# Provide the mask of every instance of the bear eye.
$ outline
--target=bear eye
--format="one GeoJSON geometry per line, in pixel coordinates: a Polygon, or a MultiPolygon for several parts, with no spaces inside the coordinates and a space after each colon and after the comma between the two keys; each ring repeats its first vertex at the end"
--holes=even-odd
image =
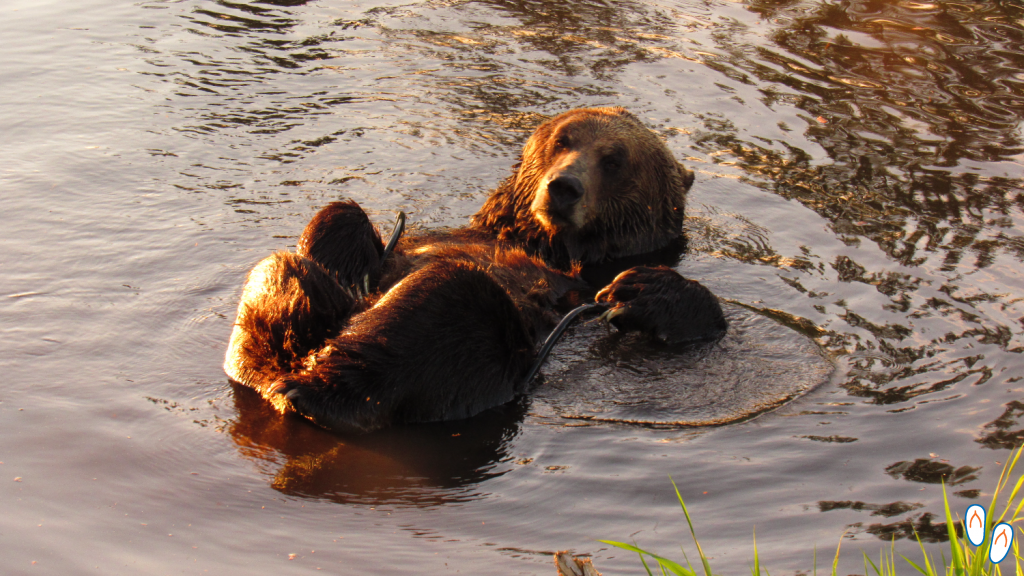
{"type": "Polygon", "coordinates": [[[565,149],[569,148],[570,144],[570,140],[567,136],[563,135],[558,137],[555,141],[555,149],[565,149]]]}
{"type": "Polygon", "coordinates": [[[622,166],[623,162],[621,156],[617,154],[611,154],[601,158],[601,167],[605,170],[611,172],[618,171],[622,166]]]}

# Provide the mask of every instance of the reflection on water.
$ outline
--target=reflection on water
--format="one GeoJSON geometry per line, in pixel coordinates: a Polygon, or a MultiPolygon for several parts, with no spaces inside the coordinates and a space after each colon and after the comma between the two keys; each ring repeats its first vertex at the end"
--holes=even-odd
{"type": "Polygon", "coordinates": [[[901,477],[909,481],[936,484],[944,483],[950,486],[957,486],[977,479],[975,473],[980,469],[967,466],[956,468],[945,462],[937,462],[926,459],[920,458],[912,462],[898,462],[886,468],[885,472],[895,478],[901,477]]]}
{"type": "MultiPolygon", "coordinates": [[[[1011,449],[1024,444],[1024,424],[1020,423],[1020,418],[1024,413],[1024,402],[1013,400],[1005,405],[1005,412],[995,420],[985,425],[984,432],[976,441],[987,447],[994,449],[1011,449]]],[[[1019,381],[1020,377],[1013,377],[1010,381],[1019,381]]]]}
{"type": "MultiPolygon", "coordinates": [[[[931,543],[949,542],[948,529],[943,518],[936,518],[932,513],[927,512],[898,522],[888,524],[876,523],[868,526],[864,531],[888,542],[903,539],[931,543]]],[[[962,522],[957,523],[958,532],[962,532],[962,522]]]]}
{"type": "Polygon", "coordinates": [[[263,473],[272,476],[271,486],[282,493],[295,496],[326,498],[339,503],[431,507],[486,497],[478,485],[508,471],[508,446],[515,436],[524,413],[524,404],[517,402],[490,410],[470,420],[395,428],[363,436],[342,437],[314,427],[303,419],[279,414],[252,390],[232,383],[232,390],[238,415],[226,427],[242,455],[255,462],[263,473]]]}
{"type": "MultiPolygon", "coordinates": [[[[955,168],[964,160],[996,161],[1012,158],[1023,150],[1017,123],[1024,109],[1021,41],[1024,37],[1013,25],[1020,16],[1020,6],[1011,2],[957,3],[931,3],[864,1],[841,5],[828,3],[752,2],[749,9],[781,26],[770,35],[776,49],[758,50],[759,59],[782,72],[772,79],[810,97],[799,104],[801,108],[824,119],[811,126],[813,138],[829,144],[826,149],[835,162],[849,165],[865,184],[870,182],[876,171],[891,171],[913,177],[942,176],[938,168],[955,168]]],[[[936,190],[931,203],[926,196],[911,206],[918,212],[922,204],[946,217],[957,215],[957,206],[943,203],[943,191],[936,190]]],[[[906,205],[914,200],[910,195],[890,200],[906,205]]],[[[753,75],[770,74],[771,70],[749,71],[753,75]]],[[[786,94],[774,93],[773,98],[786,98],[786,94]]]]}
{"type": "Polygon", "coordinates": [[[730,334],[718,341],[672,348],[637,335],[609,334],[607,326],[594,320],[567,331],[542,369],[543,377],[528,396],[465,421],[399,427],[364,435],[339,435],[313,427],[302,418],[281,415],[251,389],[232,383],[236,416],[225,427],[242,454],[273,478],[271,487],[288,495],[321,497],[344,503],[433,506],[486,497],[477,485],[509,471],[510,445],[519,433],[525,416],[548,425],[577,421],[674,429],[723,425],[747,420],[783,404],[825,382],[834,369],[808,338],[753,312],[726,305],[730,334]]]}
{"type": "MultiPolygon", "coordinates": [[[[777,195],[800,202],[827,220],[837,239],[856,252],[864,252],[862,241],[873,244],[890,259],[890,266],[865,265],[846,253],[830,259],[805,257],[815,251],[809,246],[790,264],[786,282],[819,302],[815,307],[844,321],[830,344],[858,354],[846,389],[882,404],[904,403],[923,394],[936,394],[964,380],[979,386],[994,376],[979,353],[957,361],[935,358],[940,351],[987,344],[1004,351],[1020,350],[1018,299],[1007,293],[980,291],[963,277],[989,268],[1002,254],[1017,262],[1022,257],[1019,212],[1022,206],[1019,119],[1023,109],[1019,17],[1022,9],[1013,3],[969,3],[851,2],[847,4],[776,2],[752,2],[749,8],[779,27],[770,34],[771,45],[740,53],[726,40],[720,45],[731,52],[729,63],[736,76],[759,86],[762,102],[770,109],[787,102],[806,113],[806,136],[828,153],[828,164],[781,140],[746,141],[725,124],[709,125],[703,149],[725,148],[750,176],[764,181],[777,195]],[[825,286],[838,280],[876,291],[885,298],[880,309],[865,315],[825,286]]],[[[751,263],[774,263],[760,246],[716,246],[720,253],[751,263]]]]}
{"type": "MultiPolygon", "coordinates": [[[[633,538],[645,548],[672,550],[678,535],[662,528],[678,514],[667,476],[677,480],[725,574],[747,569],[750,524],[769,535],[772,570],[807,571],[812,549],[851,528],[849,546],[875,555],[878,541],[920,533],[926,541],[942,538],[940,480],[957,484],[951,507],[989,496],[1008,449],[1023,440],[1024,216],[1024,8],[1017,2],[750,0],[349,2],[156,0],[114,7],[94,0],[62,6],[18,0],[0,8],[5,66],[0,71],[6,211],[0,325],[0,362],[7,374],[0,405],[0,437],[17,439],[2,456],[11,511],[1,520],[16,562],[47,561],[54,573],[89,571],[140,542],[138,524],[167,525],[164,534],[144,541],[147,572],[160,572],[190,554],[222,574],[252,566],[294,573],[326,553],[358,572],[376,568],[381,546],[399,569],[493,571],[495,558],[523,563],[522,572],[541,573],[550,563],[539,551],[572,547],[593,553],[606,573],[635,571],[635,562],[594,545],[594,538],[633,538]],[[716,350],[668,350],[601,334],[562,348],[531,401],[473,421],[344,439],[267,412],[262,403],[225,385],[220,365],[244,272],[272,250],[286,248],[317,207],[343,196],[358,200],[377,223],[404,209],[414,227],[461,226],[508,171],[525,137],[544,119],[572,107],[622,104],[641,116],[698,175],[688,214],[689,251],[675,267],[725,298],[779,345],[757,350],[740,332],[716,350]],[[721,417],[722,398],[757,399],[735,392],[746,378],[768,396],[796,399],[751,421],[699,430],[594,422],[597,414],[647,422],[721,417]],[[341,529],[348,539],[323,542],[305,559],[279,547],[341,529]],[[40,514],[70,519],[59,531],[37,531],[40,514]],[[178,550],[179,528],[196,525],[207,530],[178,550]],[[818,349],[839,365],[834,379],[804,393],[830,369],[818,349]],[[392,518],[366,516],[377,503],[394,507],[392,518]],[[144,399],[167,398],[170,412],[144,399]],[[423,532],[442,548],[424,549],[423,532]],[[691,378],[702,361],[708,378],[691,378]]],[[[848,572],[862,567],[854,550],[848,572]]]]}
{"type": "MultiPolygon", "coordinates": [[[[865,527],[863,522],[853,523],[847,527],[858,532],[863,531],[887,541],[906,539],[919,540],[925,542],[949,542],[948,531],[944,522],[933,523],[934,515],[926,512],[892,523],[871,523],[865,527]]],[[[879,516],[887,518],[903,515],[923,507],[922,503],[909,503],[901,501],[880,505],[856,501],[819,501],[818,506],[822,512],[838,510],[870,511],[872,516],[879,516]]],[[[962,522],[956,522],[957,530],[962,532],[962,522]]]]}
{"type": "Polygon", "coordinates": [[[923,504],[917,503],[911,504],[900,501],[882,505],[870,504],[858,501],[818,501],[819,509],[823,512],[839,509],[864,510],[870,510],[872,516],[877,516],[890,517],[900,515],[923,507],[923,504]]]}

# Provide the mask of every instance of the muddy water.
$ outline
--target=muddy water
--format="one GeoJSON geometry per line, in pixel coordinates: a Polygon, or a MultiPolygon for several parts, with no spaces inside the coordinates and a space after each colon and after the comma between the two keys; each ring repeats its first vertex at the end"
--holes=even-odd
{"type": "Polygon", "coordinates": [[[810,571],[814,547],[828,552],[844,537],[841,573],[862,571],[861,550],[873,555],[895,535],[898,551],[915,558],[912,526],[930,543],[942,516],[940,478],[946,479],[955,509],[987,500],[1010,448],[1024,438],[1022,111],[1024,107],[1024,10],[1012,2],[806,1],[412,2],[34,2],[11,0],[0,7],[0,185],[3,196],[0,265],[0,563],[5,574],[270,573],[551,573],[549,552],[569,548],[592,555],[605,574],[641,574],[637,560],[595,540],[624,539],[673,556],[686,531],[668,477],[679,483],[716,572],[746,572],[754,527],[762,562],[775,574],[810,571]],[[546,372],[549,388],[473,421],[396,429],[360,438],[340,438],[273,414],[247,391],[233,388],[219,368],[244,273],[271,250],[288,247],[316,208],[338,197],[354,198],[382,225],[403,209],[417,227],[462,225],[512,163],[525,137],[541,120],[571,107],[623,104],[645,120],[697,174],[687,226],[691,249],[677,268],[725,297],[741,331],[708,352],[647,349],[577,329],[546,372]],[[770,406],[753,418],[707,429],[672,426],[665,422],[722,417],[736,402],[770,406]],[[779,407],[764,396],[780,385],[789,401],[779,407]]]}

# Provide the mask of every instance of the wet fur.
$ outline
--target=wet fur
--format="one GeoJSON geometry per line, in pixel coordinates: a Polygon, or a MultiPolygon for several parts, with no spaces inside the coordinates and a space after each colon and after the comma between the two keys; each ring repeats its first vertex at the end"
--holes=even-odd
{"type": "Polygon", "coordinates": [[[471,220],[471,227],[492,234],[499,240],[521,245],[559,268],[566,269],[573,262],[589,263],[657,250],[682,235],[686,196],[695,175],[676,161],[664,143],[631,114],[621,108],[570,111],[542,125],[529,140],[513,173],[501,183],[471,220]],[[563,152],[556,144],[563,131],[595,148],[620,146],[625,154],[622,173],[604,178],[593,201],[596,206],[593,218],[577,230],[561,229],[546,225],[538,219],[534,207],[535,195],[549,169],[563,152]]]}
{"type": "MultiPolygon", "coordinates": [[[[231,378],[258,391],[281,412],[297,412],[321,425],[335,429],[370,430],[394,424],[464,418],[506,402],[523,391],[535,343],[556,322],[555,303],[572,292],[594,293],[580,273],[581,266],[657,250],[681,238],[686,194],[694,175],[677,163],[662,141],[622,108],[574,110],[544,123],[529,140],[512,175],[498,186],[467,228],[424,232],[406,236],[383,265],[379,260],[383,248],[380,236],[355,202],[335,202],[321,210],[304,230],[294,254],[279,252],[258,263],[247,279],[224,367],[231,378]],[[560,203],[549,182],[566,175],[580,182],[580,201],[560,203]],[[370,284],[372,294],[363,294],[358,287],[370,284]]],[[[676,324],[650,324],[660,306],[686,308],[690,300],[704,307],[711,293],[692,299],[693,292],[706,289],[666,268],[644,277],[653,287],[645,291],[620,275],[603,295],[617,307],[620,325],[672,338],[676,324]],[[615,295],[628,293],[629,298],[618,303],[615,295]]],[[[683,322],[708,320],[685,312],[673,316],[683,322]]],[[[682,326],[685,334],[709,332],[708,326],[682,326]]],[[[710,316],[722,316],[716,302],[710,316]]]]}

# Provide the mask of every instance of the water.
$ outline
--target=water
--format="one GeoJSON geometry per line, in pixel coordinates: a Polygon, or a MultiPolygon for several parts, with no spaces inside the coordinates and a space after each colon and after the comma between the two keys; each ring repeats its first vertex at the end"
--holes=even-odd
{"type": "Polygon", "coordinates": [[[0,535],[4,573],[249,573],[372,572],[552,574],[550,553],[563,548],[590,554],[605,574],[641,574],[637,558],[596,542],[600,538],[626,540],[672,556],[687,532],[668,479],[678,482],[716,572],[746,572],[755,528],[762,561],[775,574],[809,572],[815,545],[827,557],[842,536],[841,573],[862,572],[861,550],[873,556],[895,534],[898,553],[919,554],[906,537],[915,528],[931,540],[942,517],[940,478],[946,478],[955,510],[988,499],[1010,447],[1024,438],[1022,337],[1024,9],[1012,2],[807,1],[381,2],[10,2],[0,7],[0,111],[3,203],[0,290],[0,535]],[[707,360],[570,341],[545,372],[553,386],[481,420],[397,429],[363,438],[339,438],[271,413],[245,390],[232,388],[220,367],[244,273],[267,253],[290,246],[316,208],[342,195],[357,200],[380,225],[404,209],[415,227],[460,226],[510,168],[526,135],[544,118],[578,106],[625,105],[659,133],[697,175],[687,225],[691,248],[678,270],[709,285],[738,315],[782,340],[728,340],[707,373],[724,373],[729,361],[754,373],[729,385],[757,392],[756,346],[781,366],[810,366],[796,381],[797,397],[752,419],[713,428],[637,425],[564,417],[613,412],[618,419],[668,420],[694,406],[677,407],[679,362],[707,360]],[[557,380],[581,370],[604,377],[592,390],[609,395],[619,386],[627,401],[585,395],[557,380]],[[645,405],[633,374],[670,376],[645,405]]]}

